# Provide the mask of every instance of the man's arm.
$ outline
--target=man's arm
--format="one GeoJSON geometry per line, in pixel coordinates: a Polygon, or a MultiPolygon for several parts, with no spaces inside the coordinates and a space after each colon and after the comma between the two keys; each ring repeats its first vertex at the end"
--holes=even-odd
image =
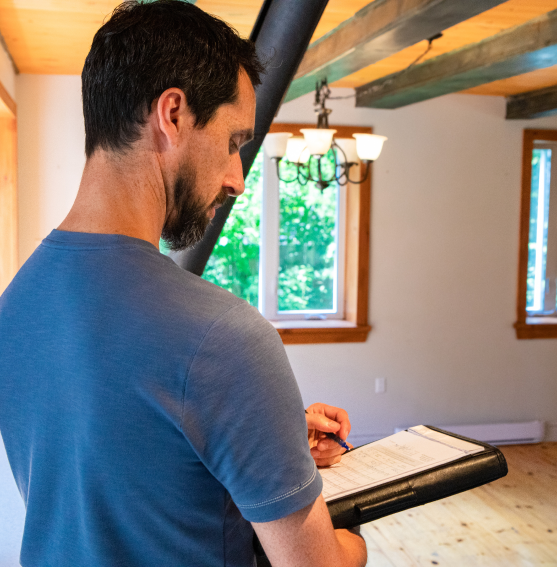
{"type": "Polygon", "coordinates": [[[296,512],[278,520],[262,523],[252,522],[253,527],[266,554],[273,567],[364,567],[367,560],[366,546],[363,538],[346,530],[334,530],[326,504],[321,494],[312,504],[296,512]]]}

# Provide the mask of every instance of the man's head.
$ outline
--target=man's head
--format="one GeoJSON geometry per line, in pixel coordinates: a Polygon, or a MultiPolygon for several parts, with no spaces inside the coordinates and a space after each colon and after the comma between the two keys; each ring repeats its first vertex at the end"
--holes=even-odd
{"type": "Polygon", "coordinates": [[[82,73],[82,85],[87,159],[100,150],[118,156],[133,151],[151,121],[164,140],[154,139],[160,150],[166,196],[166,215],[163,235],[174,249],[184,248],[200,238],[214,211],[214,205],[221,204],[228,194],[241,194],[244,182],[237,180],[239,159],[236,147],[250,138],[253,126],[254,102],[253,87],[258,85],[262,68],[251,42],[243,39],[224,22],[181,0],[161,0],[146,4],[130,0],[120,5],[96,34],[82,73]],[[221,149],[224,142],[230,163],[226,163],[221,149]]]}

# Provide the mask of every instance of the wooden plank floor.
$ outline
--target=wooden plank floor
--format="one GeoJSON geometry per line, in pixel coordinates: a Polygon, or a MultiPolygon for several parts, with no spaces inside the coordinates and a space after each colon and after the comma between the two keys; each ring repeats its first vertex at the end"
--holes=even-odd
{"type": "Polygon", "coordinates": [[[501,447],[509,466],[509,474],[504,478],[473,490],[436,502],[393,515],[362,526],[362,531],[368,546],[368,567],[404,567],[437,565],[455,567],[524,567],[557,566],[557,443],[541,443],[533,445],[520,445],[501,447]]]}

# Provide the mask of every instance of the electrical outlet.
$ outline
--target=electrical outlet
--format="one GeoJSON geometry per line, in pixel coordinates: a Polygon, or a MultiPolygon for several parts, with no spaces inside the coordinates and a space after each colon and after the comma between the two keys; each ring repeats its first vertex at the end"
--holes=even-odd
{"type": "Polygon", "coordinates": [[[382,377],[380,377],[375,379],[375,393],[377,394],[381,394],[386,392],[386,378],[382,377]]]}

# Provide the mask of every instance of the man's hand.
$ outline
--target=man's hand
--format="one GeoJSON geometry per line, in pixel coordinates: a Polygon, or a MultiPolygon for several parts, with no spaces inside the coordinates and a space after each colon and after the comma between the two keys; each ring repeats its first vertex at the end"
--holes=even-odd
{"type": "MultiPolygon", "coordinates": [[[[341,461],[341,455],[346,451],[339,444],[325,436],[325,432],[333,432],[342,439],[346,440],[351,428],[350,420],[346,411],[340,408],[320,403],[314,403],[306,409],[306,418],[308,429],[308,439],[310,447],[310,451],[317,465],[321,467],[328,466],[341,461]]],[[[351,447],[353,445],[346,443],[351,447]]]]}

